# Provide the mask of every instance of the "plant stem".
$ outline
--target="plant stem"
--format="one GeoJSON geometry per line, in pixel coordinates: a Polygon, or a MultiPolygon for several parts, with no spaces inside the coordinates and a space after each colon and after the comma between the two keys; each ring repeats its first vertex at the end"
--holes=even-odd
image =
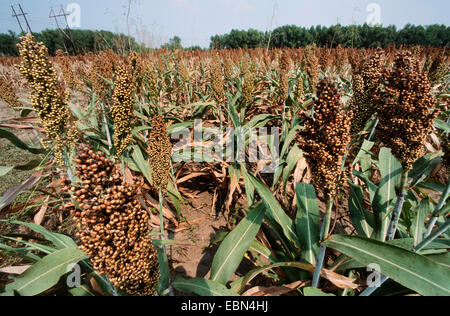
{"type": "Polygon", "coordinates": [[[392,218],[389,227],[387,235],[387,240],[393,240],[395,237],[398,227],[399,222],[401,215],[407,192],[406,191],[407,184],[409,171],[404,170],[401,177],[400,192],[397,197],[397,201],[394,209],[392,218]]]}
{"type": "Polygon", "coordinates": [[[447,231],[450,227],[450,219],[449,219],[431,235],[429,236],[425,239],[417,246],[413,249],[414,252],[418,252],[422,250],[430,244],[436,239],[447,231]]]}
{"type": "MultiPolygon", "coordinates": [[[[159,190],[159,210],[160,226],[161,240],[164,241],[165,239],[164,219],[163,216],[163,195],[161,187],[159,190]]],[[[167,246],[163,245],[161,247],[165,257],[167,258],[167,252],[166,247],[167,246]]],[[[169,280],[168,282],[169,282],[170,296],[173,296],[173,290],[170,284],[171,284],[170,280],[170,276],[168,276],[169,280]]],[[[167,271],[169,271],[169,267],[167,267],[167,271]]]]}
{"type": "MultiPolygon", "coordinates": [[[[164,235],[165,231],[164,228],[163,209],[163,195],[161,187],[159,190],[159,210],[160,226],[161,240],[164,240],[164,235]]],[[[165,246],[161,246],[164,250],[165,252],[165,246]]]]}
{"type": "Polygon", "coordinates": [[[440,200],[434,212],[433,213],[432,218],[429,223],[427,228],[427,232],[424,237],[426,238],[431,235],[433,229],[438,219],[440,214],[444,207],[445,203],[449,196],[450,192],[450,181],[442,195],[440,200]]]}
{"type": "Polygon", "coordinates": [[[369,136],[368,141],[371,141],[375,133],[377,127],[379,123],[379,119],[377,118],[375,122],[374,127],[373,127],[369,136]]]}
{"type": "Polygon", "coordinates": [[[327,207],[326,214],[324,222],[324,225],[322,229],[322,233],[321,237],[322,241],[323,241],[327,240],[329,236],[329,232],[331,224],[331,218],[333,206],[333,199],[331,198],[329,198],[327,202],[327,207]]]}
{"type": "MultiPolygon", "coordinates": [[[[443,225],[434,233],[424,240],[417,246],[413,249],[413,252],[416,253],[422,250],[430,244],[441,235],[447,231],[450,227],[450,220],[446,220],[448,221],[443,225]]],[[[370,287],[368,288],[359,295],[362,296],[370,296],[388,280],[389,280],[389,277],[383,275],[381,278],[379,283],[380,283],[378,287],[370,287]]]]}
{"type": "MultiPolygon", "coordinates": [[[[331,224],[331,217],[333,205],[333,199],[329,198],[327,201],[327,205],[326,214],[322,225],[321,232],[321,240],[324,241],[329,238],[329,231],[331,224]]],[[[318,253],[316,265],[314,272],[312,284],[313,287],[317,288],[320,280],[320,275],[322,270],[326,252],[326,246],[321,246],[318,253]]]]}
{"type": "Polygon", "coordinates": [[[102,102],[101,104],[103,120],[105,125],[106,133],[109,149],[110,150],[112,149],[112,145],[111,136],[109,129],[108,122],[106,116],[105,108],[102,102]]]}

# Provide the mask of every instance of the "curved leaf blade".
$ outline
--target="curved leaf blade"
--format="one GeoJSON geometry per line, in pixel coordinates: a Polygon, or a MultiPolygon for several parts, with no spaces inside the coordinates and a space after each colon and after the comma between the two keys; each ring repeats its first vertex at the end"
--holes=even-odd
{"type": "Polygon", "coordinates": [[[72,265],[82,260],[87,258],[87,254],[76,248],[67,248],[55,252],[45,257],[31,267],[24,273],[20,276],[15,278],[14,282],[5,286],[5,292],[16,292],[22,296],[35,296],[47,290],[56,284],[60,278],[71,270],[72,265]]]}
{"type": "Polygon", "coordinates": [[[67,236],[61,234],[50,232],[42,226],[33,223],[29,223],[18,221],[6,220],[0,222],[7,222],[13,224],[26,226],[28,228],[39,234],[43,235],[46,239],[54,244],[58,249],[71,248],[76,248],[77,246],[73,239],[67,236]]]}
{"type": "Polygon", "coordinates": [[[250,174],[249,173],[249,178],[251,182],[262,199],[267,206],[267,210],[266,214],[272,218],[275,222],[279,224],[285,235],[288,239],[296,245],[296,247],[300,248],[300,242],[295,232],[295,227],[293,222],[285,212],[280,205],[268,188],[261,183],[257,178],[250,174]]]}
{"type": "Polygon", "coordinates": [[[314,186],[304,183],[298,183],[296,195],[297,197],[297,207],[298,209],[296,221],[296,231],[301,244],[303,245],[301,256],[302,259],[311,264],[316,264],[316,260],[319,248],[320,236],[320,213],[314,186]]]}
{"type": "Polygon", "coordinates": [[[208,297],[217,296],[221,297],[226,296],[238,296],[237,294],[227,288],[222,284],[209,280],[198,278],[189,280],[181,278],[177,278],[172,284],[175,289],[181,292],[186,293],[192,293],[200,296],[204,296],[208,297]]]}
{"type": "Polygon", "coordinates": [[[227,283],[241,262],[245,254],[253,243],[254,239],[260,228],[265,214],[265,208],[263,204],[259,203],[255,207],[237,226],[225,239],[220,246],[213,260],[210,280],[223,284],[227,283]]]}
{"type": "Polygon", "coordinates": [[[450,270],[446,269],[423,256],[414,253],[376,240],[353,236],[343,236],[337,235],[332,237],[323,244],[326,246],[335,249],[367,266],[374,263],[378,264],[381,268],[381,273],[406,287],[411,289],[422,295],[429,296],[438,296],[450,295],[450,270]]]}

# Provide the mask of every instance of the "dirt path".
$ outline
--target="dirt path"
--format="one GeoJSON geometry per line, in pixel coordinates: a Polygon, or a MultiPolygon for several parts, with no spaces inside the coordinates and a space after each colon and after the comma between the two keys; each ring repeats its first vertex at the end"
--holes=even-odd
{"type": "Polygon", "coordinates": [[[226,219],[221,215],[217,216],[210,216],[212,204],[212,195],[208,192],[198,193],[198,197],[190,201],[190,204],[183,208],[182,213],[188,224],[193,223],[188,230],[177,233],[169,233],[167,237],[183,244],[182,245],[170,247],[168,253],[171,262],[172,274],[173,278],[177,276],[190,278],[203,277],[208,276],[213,258],[217,250],[217,246],[211,246],[211,243],[219,233],[228,231],[226,219]]]}

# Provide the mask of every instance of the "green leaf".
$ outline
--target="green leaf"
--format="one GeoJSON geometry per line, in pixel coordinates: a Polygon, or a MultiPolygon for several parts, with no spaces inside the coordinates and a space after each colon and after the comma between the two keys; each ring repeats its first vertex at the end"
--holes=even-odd
{"type": "Polygon", "coordinates": [[[6,175],[11,171],[15,168],[14,167],[10,167],[0,166],[0,177],[2,177],[6,175]]]}
{"type": "Polygon", "coordinates": [[[160,276],[159,285],[160,291],[162,292],[169,288],[170,284],[170,271],[168,259],[167,254],[164,248],[158,247],[157,248],[158,260],[160,273],[161,277],[160,276]]]}
{"type": "Polygon", "coordinates": [[[303,289],[303,293],[305,297],[319,297],[323,296],[328,297],[335,297],[335,295],[333,294],[329,294],[325,293],[321,290],[316,288],[310,287],[308,287],[303,289]]]}
{"type": "Polygon", "coordinates": [[[367,140],[364,140],[360,150],[352,164],[353,166],[357,164],[356,163],[360,162],[361,158],[365,156],[367,156],[371,157],[371,155],[370,151],[373,147],[375,143],[367,140]]]}
{"type": "Polygon", "coordinates": [[[408,288],[422,295],[429,296],[446,296],[450,295],[450,270],[446,269],[423,256],[414,253],[379,241],[360,237],[350,236],[341,236],[337,235],[332,237],[323,244],[326,246],[335,249],[367,266],[374,263],[378,264],[381,269],[381,273],[408,288]]]}
{"type": "Polygon", "coordinates": [[[173,287],[177,290],[184,293],[192,293],[200,296],[204,296],[208,297],[215,296],[221,297],[228,296],[238,296],[235,292],[231,291],[222,284],[208,280],[199,278],[189,280],[181,278],[177,278],[173,283],[173,287]]]}
{"type": "Polygon", "coordinates": [[[294,147],[290,150],[286,161],[287,165],[284,169],[283,171],[283,175],[282,179],[283,181],[283,186],[286,187],[287,183],[288,180],[292,172],[296,166],[298,162],[303,155],[303,150],[299,149],[298,145],[294,145],[294,147]]]}
{"type": "Polygon", "coordinates": [[[300,243],[298,238],[295,232],[295,226],[293,222],[285,212],[280,205],[268,188],[261,183],[257,178],[250,174],[249,173],[249,177],[251,182],[262,199],[266,205],[268,209],[266,214],[278,224],[279,224],[285,235],[297,248],[300,248],[300,243]]]}
{"type": "Polygon", "coordinates": [[[439,129],[443,131],[447,134],[450,133],[450,124],[447,123],[443,121],[436,118],[434,126],[439,129]]]}
{"type": "Polygon", "coordinates": [[[381,148],[379,156],[379,165],[381,176],[381,182],[375,195],[373,203],[373,209],[375,214],[376,226],[376,235],[379,240],[384,241],[386,237],[390,221],[389,214],[391,214],[396,200],[396,187],[399,183],[401,178],[402,168],[401,164],[395,158],[391,153],[391,150],[386,148],[381,148]]]}
{"type": "Polygon", "coordinates": [[[211,275],[210,279],[215,282],[226,284],[240,264],[246,252],[247,252],[260,228],[265,214],[265,207],[262,203],[258,203],[255,207],[237,226],[225,239],[220,246],[212,262],[211,275]]]}
{"type": "Polygon", "coordinates": [[[150,184],[152,184],[151,169],[150,165],[149,164],[145,159],[140,147],[138,146],[132,146],[133,150],[132,157],[135,164],[150,184]]]}
{"type": "Polygon", "coordinates": [[[437,151],[439,152],[434,152],[427,155],[421,158],[413,165],[413,169],[409,173],[409,179],[411,182],[410,188],[412,188],[427,178],[430,174],[441,161],[442,151],[437,151]]]}
{"type": "Polygon", "coordinates": [[[22,225],[27,227],[32,230],[42,235],[49,241],[53,243],[58,249],[69,248],[76,248],[77,246],[75,242],[69,237],[61,234],[50,232],[42,226],[36,224],[10,220],[2,220],[1,222],[5,222],[18,225],[22,225]]]}
{"type": "Polygon", "coordinates": [[[245,164],[241,163],[240,166],[241,172],[244,179],[245,190],[248,202],[248,205],[251,206],[253,205],[255,198],[255,188],[251,181],[250,177],[249,179],[249,174],[246,168],[245,164]]]}
{"type": "Polygon", "coordinates": [[[249,128],[258,128],[263,127],[270,121],[276,118],[278,118],[277,117],[271,114],[259,114],[261,115],[257,115],[250,120],[249,122],[244,125],[244,127],[249,128]]]}
{"type": "Polygon", "coordinates": [[[1,210],[12,203],[17,197],[20,193],[32,187],[41,180],[42,172],[38,172],[38,173],[32,176],[22,183],[21,185],[14,187],[11,188],[6,191],[0,201],[0,210],[1,210]]]}
{"type": "Polygon", "coordinates": [[[414,240],[414,246],[417,246],[423,239],[425,231],[425,222],[428,216],[432,213],[433,205],[429,199],[423,199],[418,206],[417,206],[412,210],[414,215],[412,220],[412,224],[410,228],[410,232],[414,240]]]}
{"type": "Polygon", "coordinates": [[[56,284],[62,276],[70,272],[73,265],[82,260],[87,258],[87,254],[76,248],[67,248],[65,249],[59,250],[45,257],[31,267],[23,274],[15,278],[13,283],[9,284],[5,287],[5,292],[14,291],[22,296],[35,296],[47,290],[56,284]]]}
{"type": "Polygon", "coordinates": [[[8,140],[14,145],[20,149],[28,151],[33,154],[46,154],[46,150],[38,148],[33,148],[29,146],[23,142],[16,136],[12,133],[5,129],[0,128],[0,138],[4,138],[8,140]]]}
{"type": "Polygon", "coordinates": [[[354,225],[359,235],[365,237],[371,237],[373,232],[374,218],[373,214],[367,211],[364,207],[364,195],[363,191],[361,187],[350,183],[350,195],[348,203],[353,225],[354,225]]]}
{"type": "Polygon", "coordinates": [[[86,297],[92,296],[96,296],[89,288],[87,285],[82,285],[82,286],[75,288],[69,290],[69,292],[72,296],[81,297],[88,296],[86,297]]]}
{"type": "Polygon", "coordinates": [[[320,234],[320,213],[314,186],[304,183],[298,183],[296,191],[297,203],[296,231],[301,244],[303,245],[301,256],[302,259],[311,264],[316,264],[316,260],[319,248],[320,234]]]}
{"type": "Polygon", "coordinates": [[[33,262],[37,262],[41,259],[40,257],[32,253],[33,248],[29,247],[19,248],[14,248],[10,246],[3,244],[0,243],[0,250],[25,258],[33,262]]]}
{"type": "Polygon", "coordinates": [[[356,176],[360,179],[365,183],[368,188],[371,203],[373,203],[375,196],[376,193],[378,189],[378,186],[373,183],[361,172],[354,170],[352,174],[356,176]]]}
{"type": "Polygon", "coordinates": [[[47,246],[39,244],[13,238],[4,236],[3,238],[22,244],[29,247],[29,249],[33,249],[32,250],[41,252],[47,254],[47,255],[52,253],[56,251],[57,249],[47,246]]]}
{"type": "Polygon", "coordinates": [[[255,240],[252,244],[249,249],[249,251],[251,251],[262,256],[267,259],[272,263],[274,263],[277,261],[275,257],[273,255],[271,250],[270,249],[259,242],[255,240]]]}
{"type": "Polygon", "coordinates": [[[450,254],[448,251],[447,253],[439,255],[435,255],[429,256],[427,258],[432,261],[444,267],[445,268],[450,269],[450,254]]]}

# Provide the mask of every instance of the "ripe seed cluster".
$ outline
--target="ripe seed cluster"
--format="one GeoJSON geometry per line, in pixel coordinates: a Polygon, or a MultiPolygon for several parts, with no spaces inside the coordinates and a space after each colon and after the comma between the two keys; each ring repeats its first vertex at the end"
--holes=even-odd
{"type": "Polygon", "coordinates": [[[134,185],[123,183],[123,179],[118,168],[101,153],[95,153],[84,146],[79,151],[76,161],[77,165],[76,172],[81,183],[68,188],[70,181],[65,181],[66,186],[63,191],[70,191],[71,195],[76,203],[69,203],[66,207],[71,210],[71,215],[79,225],[80,230],[76,235],[81,241],[80,249],[90,256],[94,269],[102,274],[106,274],[114,285],[119,289],[131,295],[148,296],[154,294],[154,289],[159,277],[157,255],[149,235],[149,215],[141,206],[136,197],[136,186],[142,185],[138,182],[134,185]]]}
{"type": "Polygon", "coordinates": [[[300,78],[298,79],[294,94],[295,101],[299,104],[303,102],[304,98],[304,84],[303,79],[302,77],[298,77],[300,78]]]}
{"type": "Polygon", "coordinates": [[[153,119],[151,133],[149,137],[148,153],[150,157],[150,163],[152,170],[152,183],[155,188],[165,191],[169,182],[170,172],[171,164],[170,166],[172,146],[170,142],[170,137],[167,131],[166,125],[162,116],[155,116],[153,119]]]}
{"type": "Polygon", "coordinates": [[[131,68],[131,75],[133,80],[133,84],[136,92],[139,96],[140,95],[143,87],[144,81],[144,73],[141,56],[139,55],[135,52],[131,52],[128,56],[128,60],[130,64],[131,68]]]}
{"type": "Polygon", "coordinates": [[[352,135],[357,134],[363,130],[368,120],[374,115],[377,110],[385,71],[384,62],[381,50],[377,50],[374,55],[364,62],[360,73],[354,72],[352,80],[354,95],[350,106],[354,113],[354,119],[352,125],[352,135]]]}
{"type": "Polygon", "coordinates": [[[144,79],[147,83],[149,92],[149,95],[153,100],[158,101],[159,97],[158,80],[158,75],[156,70],[152,62],[148,61],[147,60],[144,64],[144,79]]]}
{"type": "Polygon", "coordinates": [[[449,62],[446,61],[446,57],[444,52],[441,53],[436,55],[432,60],[432,62],[428,71],[428,77],[430,82],[432,86],[435,86],[442,82],[442,81],[444,77],[449,71],[449,62]]]}
{"type": "Polygon", "coordinates": [[[338,186],[345,178],[341,169],[343,158],[346,153],[347,147],[351,140],[350,133],[350,128],[352,117],[351,111],[345,112],[342,103],[340,94],[335,84],[331,78],[324,78],[319,83],[317,89],[317,100],[314,105],[315,111],[314,117],[303,116],[305,128],[298,133],[297,140],[299,147],[303,150],[312,174],[313,179],[316,189],[321,189],[328,198],[335,196],[338,186]]]}
{"type": "Polygon", "coordinates": [[[317,49],[315,45],[311,45],[313,46],[307,46],[305,49],[304,56],[303,54],[304,59],[303,64],[304,64],[304,68],[308,79],[310,90],[311,93],[315,94],[316,92],[316,87],[319,81],[319,59],[316,55],[316,49],[317,49]]]}
{"type": "Polygon", "coordinates": [[[398,52],[395,58],[393,69],[387,72],[385,86],[385,90],[382,96],[379,108],[379,116],[378,135],[380,140],[388,147],[392,149],[393,154],[402,164],[406,170],[411,170],[413,163],[425,152],[425,143],[428,136],[432,133],[434,121],[438,114],[438,110],[435,109],[435,100],[431,92],[432,88],[426,76],[421,69],[418,63],[413,57],[410,51],[398,52]]]}
{"type": "Polygon", "coordinates": [[[252,106],[254,99],[254,95],[256,75],[256,65],[252,62],[249,61],[249,57],[247,55],[242,63],[241,70],[241,74],[243,75],[244,81],[242,87],[242,92],[243,104],[247,106],[252,106]]]}
{"type": "Polygon", "coordinates": [[[56,61],[60,69],[67,87],[72,90],[76,90],[79,89],[80,85],[77,78],[74,73],[69,59],[66,52],[65,52],[61,50],[57,50],[56,53],[56,61]]]}
{"type": "Polygon", "coordinates": [[[446,167],[448,175],[449,173],[450,175],[450,135],[445,135],[447,136],[443,136],[443,139],[442,148],[444,152],[443,163],[444,167],[446,167]]]}
{"type": "Polygon", "coordinates": [[[21,106],[20,101],[19,103],[19,98],[16,93],[12,85],[8,84],[4,79],[0,78],[0,99],[2,99],[9,106],[13,109],[21,106]]]}
{"type": "Polygon", "coordinates": [[[290,63],[289,56],[285,52],[281,57],[280,61],[279,74],[280,84],[279,95],[281,102],[282,103],[283,103],[288,99],[289,93],[289,78],[288,74],[290,69],[290,63]]]}
{"type": "Polygon", "coordinates": [[[31,99],[34,109],[38,114],[46,134],[47,140],[43,141],[44,148],[49,149],[52,144],[54,145],[54,153],[56,161],[61,165],[63,164],[63,151],[67,145],[73,148],[76,141],[76,131],[74,126],[70,124],[71,118],[67,104],[68,102],[66,93],[61,87],[58,82],[57,72],[51,63],[48,57],[48,51],[44,44],[35,42],[33,35],[29,34],[21,37],[21,43],[18,44],[19,51],[22,61],[18,67],[21,74],[25,79],[32,90],[31,95],[31,99]]]}
{"type": "Polygon", "coordinates": [[[223,79],[221,66],[217,58],[213,60],[210,67],[212,68],[210,69],[211,75],[211,86],[213,90],[215,100],[219,103],[222,101],[225,95],[223,79]]]}
{"type": "Polygon", "coordinates": [[[129,145],[133,143],[132,129],[131,125],[134,102],[134,91],[135,87],[133,81],[130,69],[125,65],[121,65],[118,71],[113,94],[113,99],[114,103],[111,108],[111,112],[114,123],[114,144],[117,151],[117,156],[121,155],[129,145]]]}
{"type": "Polygon", "coordinates": [[[95,93],[99,99],[102,103],[108,95],[110,90],[110,85],[104,80],[106,79],[112,82],[116,66],[116,56],[112,50],[107,50],[109,51],[101,52],[93,58],[93,62],[88,76],[92,84],[92,89],[95,93]]]}

